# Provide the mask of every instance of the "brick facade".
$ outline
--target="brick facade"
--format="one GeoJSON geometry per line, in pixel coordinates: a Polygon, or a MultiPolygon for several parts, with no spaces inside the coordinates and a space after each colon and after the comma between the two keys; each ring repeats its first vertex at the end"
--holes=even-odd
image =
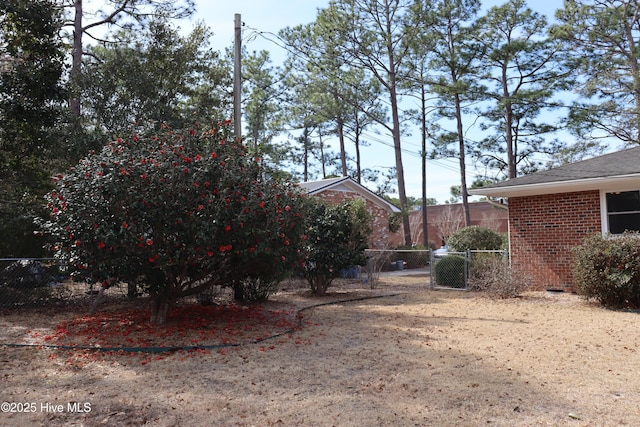
{"type": "Polygon", "coordinates": [[[581,244],[585,238],[601,232],[600,196],[598,190],[531,196],[509,197],[509,221],[511,265],[517,270],[533,278],[533,289],[542,290],[551,288],[573,290],[572,272],[573,264],[572,248],[581,244]]]}
{"type": "Polygon", "coordinates": [[[377,205],[370,200],[364,198],[359,193],[346,191],[341,191],[328,189],[314,195],[314,196],[324,200],[329,203],[336,204],[345,201],[363,199],[366,203],[367,209],[372,217],[372,221],[371,225],[372,231],[369,242],[369,248],[374,249],[388,249],[391,242],[399,239],[395,236],[400,233],[391,233],[389,229],[389,212],[385,209],[377,205]]]}
{"type": "MultiPolygon", "coordinates": [[[[433,247],[438,248],[445,243],[441,239],[442,232],[439,228],[442,221],[442,217],[448,217],[458,223],[452,229],[457,230],[464,227],[464,217],[462,203],[456,204],[433,205],[427,206],[427,225],[428,240],[433,247]]],[[[498,232],[505,233],[508,231],[508,215],[506,207],[502,208],[497,207],[485,201],[480,201],[476,202],[471,202],[469,206],[471,221],[471,225],[483,226],[498,232]]],[[[418,245],[424,245],[423,232],[422,210],[416,210],[409,213],[409,219],[412,243],[418,245]]],[[[404,245],[404,233],[395,233],[389,246],[393,248],[404,245]]]]}

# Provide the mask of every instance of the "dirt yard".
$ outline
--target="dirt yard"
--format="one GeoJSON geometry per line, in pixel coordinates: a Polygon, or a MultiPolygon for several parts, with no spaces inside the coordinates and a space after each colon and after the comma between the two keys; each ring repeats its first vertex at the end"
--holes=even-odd
{"type": "MultiPolygon", "coordinates": [[[[1,426],[65,425],[90,426],[456,426],[640,426],[640,313],[605,310],[569,294],[531,293],[517,299],[494,301],[473,293],[427,290],[422,279],[406,277],[385,280],[373,291],[354,281],[331,289],[329,297],[314,298],[300,289],[290,289],[275,295],[267,306],[281,314],[295,312],[300,308],[323,304],[303,311],[301,327],[290,333],[254,343],[255,336],[265,337],[263,329],[235,338],[232,346],[165,353],[82,352],[47,348],[0,346],[1,426]]],[[[48,311],[10,312],[0,316],[0,343],[68,344],[55,326],[65,324],[65,333],[75,325],[71,320],[82,312],[48,311]]],[[[269,325],[272,335],[288,330],[293,321],[280,318],[269,325]]],[[[146,342],[150,345],[171,344],[169,333],[146,342]]],[[[229,340],[230,328],[225,336],[199,335],[199,341],[229,340]]],[[[187,332],[174,339],[182,345],[194,341],[187,332]]],[[[85,343],[97,339],[82,331],[85,343]]],[[[141,337],[133,335],[127,342],[140,343],[141,337]]],[[[101,326],[106,329],[111,321],[102,321],[101,326]]]]}

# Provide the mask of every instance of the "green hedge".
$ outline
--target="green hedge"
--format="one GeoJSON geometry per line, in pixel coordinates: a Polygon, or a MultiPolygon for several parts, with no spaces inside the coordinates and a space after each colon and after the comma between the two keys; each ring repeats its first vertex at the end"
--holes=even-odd
{"type": "Polygon", "coordinates": [[[457,231],[450,236],[447,241],[450,251],[459,252],[464,252],[468,250],[497,250],[502,249],[505,245],[505,239],[503,235],[488,228],[480,226],[470,226],[457,231]]]}
{"type": "Polygon", "coordinates": [[[434,272],[437,285],[446,286],[456,288],[466,288],[466,279],[465,274],[467,261],[464,257],[457,255],[447,255],[437,262],[434,267],[434,272]]]}
{"type": "Polygon", "coordinates": [[[605,306],[615,308],[640,308],[640,233],[629,233],[622,236],[610,237],[604,237],[598,235],[585,239],[582,245],[574,248],[574,278],[578,293],[588,299],[595,300],[605,306]]]}

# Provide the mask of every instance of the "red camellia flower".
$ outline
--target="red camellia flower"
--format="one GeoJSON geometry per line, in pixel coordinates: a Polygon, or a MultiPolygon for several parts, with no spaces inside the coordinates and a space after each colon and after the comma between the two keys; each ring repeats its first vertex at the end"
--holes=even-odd
{"type": "Polygon", "coordinates": [[[129,228],[128,227],[128,224],[125,222],[122,223],[122,228],[125,229],[129,228]]]}
{"type": "Polygon", "coordinates": [[[264,200],[263,202],[262,200],[259,204],[260,208],[264,208],[265,204],[264,200]]]}
{"type": "Polygon", "coordinates": [[[146,245],[149,246],[153,245],[153,239],[147,239],[146,241],[146,245]]]}
{"type": "Polygon", "coordinates": [[[98,245],[99,249],[103,249],[106,246],[104,242],[100,242],[98,245]]]}
{"type": "Polygon", "coordinates": [[[231,251],[233,247],[231,246],[233,245],[229,244],[225,246],[225,250],[227,251],[231,251]]]}
{"type": "Polygon", "coordinates": [[[213,159],[216,159],[217,158],[217,154],[218,153],[214,152],[211,154],[211,158],[213,159]]]}
{"type": "Polygon", "coordinates": [[[232,227],[230,226],[232,225],[226,225],[225,227],[225,231],[228,232],[230,231],[232,227]]]}

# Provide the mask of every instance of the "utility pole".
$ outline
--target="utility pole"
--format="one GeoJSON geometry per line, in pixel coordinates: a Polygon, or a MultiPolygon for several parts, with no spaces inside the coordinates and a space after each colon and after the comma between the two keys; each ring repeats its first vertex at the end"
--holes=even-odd
{"type": "Polygon", "coordinates": [[[235,28],[234,51],[234,75],[233,92],[234,114],[234,124],[235,138],[242,138],[241,121],[241,88],[242,84],[241,77],[241,45],[242,33],[241,29],[242,25],[241,18],[241,14],[235,14],[235,28]]]}

